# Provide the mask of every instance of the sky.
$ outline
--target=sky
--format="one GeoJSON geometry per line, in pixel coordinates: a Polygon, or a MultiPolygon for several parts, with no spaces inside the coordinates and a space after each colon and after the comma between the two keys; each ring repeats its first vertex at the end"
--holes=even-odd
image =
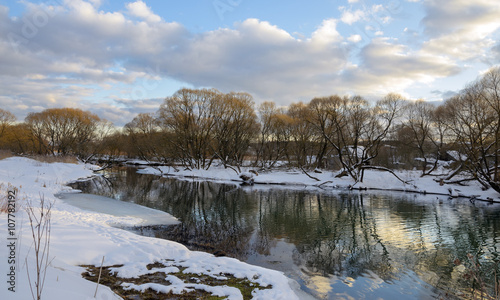
{"type": "Polygon", "coordinates": [[[476,79],[486,70],[500,64],[500,1],[482,0],[331,0],[327,1],[199,0],[175,1],[171,0],[129,1],[91,0],[12,1],[0,0],[0,108],[10,111],[21,121],[30,113],[56,107],[75,107],[90,111],[120,127],[130,121],[139,113],[155,112],[163,101],[181,88],[215,88],[223,92],[249,92],[257,105],[266,100],[285,106],[295,102],[309,102],[313,97],[333,95],[360,95],[373,102],[391,92],[399,93],[408,98],[435,101],[445,100],[476,79]]]}

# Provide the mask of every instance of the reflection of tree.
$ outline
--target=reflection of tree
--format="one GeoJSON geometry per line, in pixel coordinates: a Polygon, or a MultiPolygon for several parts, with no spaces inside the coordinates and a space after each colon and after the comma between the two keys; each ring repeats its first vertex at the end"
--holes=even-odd
{"type": "Polygon", "coordinates": [[[153,232],[156,237],[175,240],[193,249],[206,251],[222,255],[228,255],[242,259],[246,259],[249,240],[255,226],[254,212],[256,208],[252,201],[246,201],[249,195],[231,185],[225,185],[209,182],[180,181],[175,179],[159,178],[154,176],[137,174],[135,169],[131,168],[114,170],[110,173],[86,183],[79,183],[79,188],[85,191],[119,199],[162,210],[174,215],[183,222],[173,226],[158,228],[153,232]]]}
{"type": "Polygon", "coordinates": [[[163,199],[163,203],[169,207],[162,207],[179,218],[183,223],[173,226],[158,234],[159,237],[174,237],[178,241],[194,248],[238,257],[244,259],[246,255],[247,244],[253,229],[251,214],[246,213],[252,207],[247,207],[248,201],[237,201],[244,196],[241,191],[231,191],[234,187],[206,182],[186,182],[180,181],[161,190],[160,198],[163,199]]]}
{"type": "Polygon", "coordinates": [[[258,193],[261,207],[259,217],[260,223],[259,240],[269,240],[273,238],[287,237],[288,241],[295,244],[299,253],[299,257],[311,270],[325,275],[330,274],[339,274],[356,277],[369,269],[374,271],[391,269],[387,251],[381,240],[376,238],[376,227],[367,220],[362,198],[354,199],[349,195],[329,196],[297,191],[278,191],[267,191],[258,193]]]}

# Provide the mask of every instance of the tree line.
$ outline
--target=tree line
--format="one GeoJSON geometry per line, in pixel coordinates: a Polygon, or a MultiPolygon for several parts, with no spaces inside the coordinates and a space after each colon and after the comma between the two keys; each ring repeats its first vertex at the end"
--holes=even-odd
{"type": "Polygon", "coordinates": [[[306,103],[298,102],[282,108],[270,101],[256,106],[251,95],[247,93],[223,93],[215,89],[182,89],[166,99],[155,113],[138,115],[121,129],[114,128],[112,124],[87,111],[73,108],[55,108],[29,114],[23,122],[17,122],[10,112],[0,109],[0,147],[20,154],[75,155],[83,161],[98,158],[112,159],[121,156],[157,161],[177,167],[209,169],[215,163],[240,172],[242,164],[249,164],[261,169],[269,169],[284,165],[299,168],[306,173],[315,169],[338,170],[337,176],[349,176],[357,182],[362,182],[365,170],[376,169],[392,172],[396,169],[419,169],[422,176],[433,176],[439,173],[441,182],[454,182],[456,174],[467,174],[466,180],[476,180],[486,188],[492,188],[500,192],[499,164],[500,150],[500,68],[493,68],[452,97],[437,106],[424,101],[409,101],[400,95],[391,93],[372,104],[359,95],[317,97],[306,103]],[[444,171],[439,168],[438,160],[448,160],[451,168],[444,171]]]}

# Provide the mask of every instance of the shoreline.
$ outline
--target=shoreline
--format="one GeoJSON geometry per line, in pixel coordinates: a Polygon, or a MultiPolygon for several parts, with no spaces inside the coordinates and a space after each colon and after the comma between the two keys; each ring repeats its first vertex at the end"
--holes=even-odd
{"type": "MultiPolygon", "coordinates": [[[[325,171],[314,176],[321,177],[320,182],[313,179],[299,170],[270,170],[257,175],[252,175],[252,185],[291,187],[296,186],[312,187],[322,189],[343,190],[399,192],[426,195],[434,195],[449,198],[463,198],[472,202],[479,201],[495,204],[500,204],[500,194],[492,189],[483,190],[479,183],[471,181],[469,185],[448,184],[440,185],[433,176],[420,177],[420,171],[398,171],[397,175],[408,180],[411,184],[405,184],[396,179],[394,175],[384,171],[370,170],[365,171],[366,181],[356,183],[349,178],[335,178],[332,171],[325,171]]],[[[219,167],[213,167],[208,170],[184,170],[172,173],[172,168],[167,166],[151,166],[142,164],[126,165],[137,168],[137,173],[154,175],[166,178],[170,177],[187,180],[217,181],[244,184],[248,184],[238,176],[244,174],[250,174],[251,167],[242,168],[243,172],[237,175],[232,169],[223,169],[219,167]]]]}

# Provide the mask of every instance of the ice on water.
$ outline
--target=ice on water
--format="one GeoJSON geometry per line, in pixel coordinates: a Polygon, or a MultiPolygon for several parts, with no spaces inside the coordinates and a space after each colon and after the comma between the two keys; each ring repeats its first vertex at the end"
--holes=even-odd
{"type": "Polygon", "coordinates": [[[107,197],[96,195],[81,193],[61,193],[56,196],[66,203],[84,210],[107,214],[117,217],[112,220],[114,220],[110,225],[117,227],[124,227],[132,225],[137,226],[162,225],[171,225],[179,223],[177,219],[168,213],[139,205],[134,203],[122,201],[107,197]],[[135,222],[129,222],[130,218],[136,218],[135,222]]]}

